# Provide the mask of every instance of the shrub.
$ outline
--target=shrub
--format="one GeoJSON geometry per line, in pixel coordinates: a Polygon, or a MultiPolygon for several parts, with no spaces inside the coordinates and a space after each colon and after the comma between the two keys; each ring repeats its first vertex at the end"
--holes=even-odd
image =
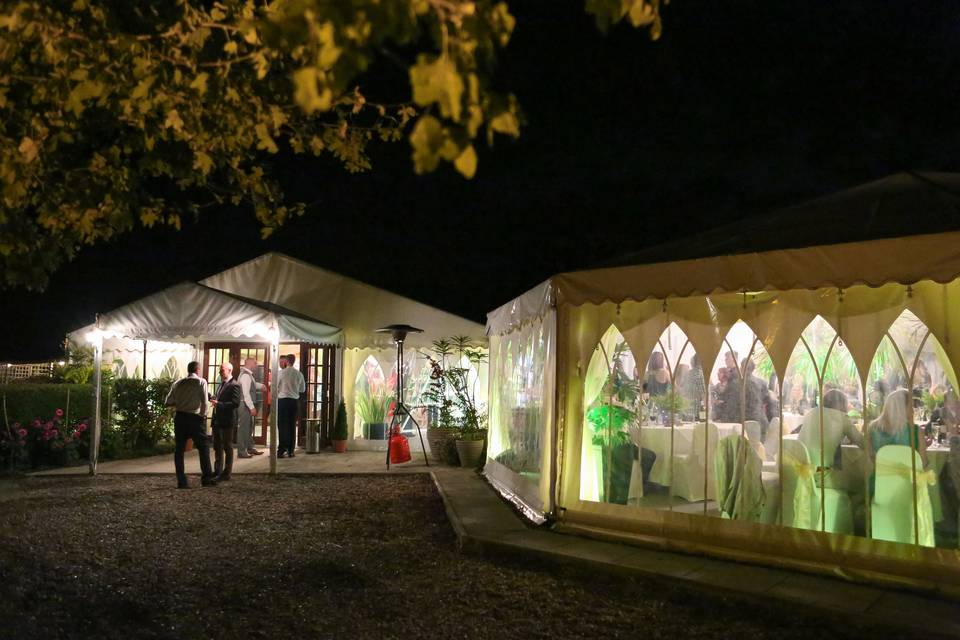
{"type": "MultiPolygon", "coordinates": [[[[5,402],[7,423],[29,424],[33,420],[41,417],[54,415],[57,409],[63,409],[65,419],[73,421],[78,419],[91,420],[94,413],[94,399],[95,389],[90,385],[64,384],[36,384],[15,383],[0,386],[0,402],[5,402]]],[[[105,388],[102,393],[101,404],[103,415],[108,415],[109,391],[105,388]]],[[[0,428],[6,429],[7,424],[3,422],[4,416],[0,413],[0,428]]]]}
{"type": "Polygon", "coordinates": [[[348,429],[347,416],[345,403],[341,398],[337,411],[334,426],[331,435],[331,440],[348,440],[348,429]]]}
{"type": "Polygon", "coordinates": [[[173,424],[172,419],[164,406],[164,401],[173,381],[168,379],[151,380],[121,379],[114,382],[113,389],[114,413],[115,419],[114,423],[124,447],[134,451],[154,448],[161,441],[171,437],[173,424]]]}
{"type": "Polygon", "coordinates": [[[85,420],[67,421],[63,410],[58,408],[51,416],[36,417],[27,423],[12,423],[0,439],[0,449],[6,462],[12,466],[25,457],[34,468],[44,465],[64,466],[78,460],[88,450],[89,430],[85,420]]]}

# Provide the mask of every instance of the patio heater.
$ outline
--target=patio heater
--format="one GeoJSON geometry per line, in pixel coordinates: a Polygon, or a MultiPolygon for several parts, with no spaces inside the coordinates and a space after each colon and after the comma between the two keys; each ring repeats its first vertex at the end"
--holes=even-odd
{"type": "Polygon", "coordinates": [[[376,330],[377,333],[389,333],[397,346],[397,373],[395,407],[387,432],[388,443],[386,457],[386,467],[390,468],[391,438],[395,424],[401,426],[407,417],[412,421],[416,428],[420,441],[426,465],[430,465],[419,424],[413,416],[404,401],[404,363],[403,344],[408,333],[422,333],[423,330],[409,325],[401,324],[393,324],[376,330]]]}

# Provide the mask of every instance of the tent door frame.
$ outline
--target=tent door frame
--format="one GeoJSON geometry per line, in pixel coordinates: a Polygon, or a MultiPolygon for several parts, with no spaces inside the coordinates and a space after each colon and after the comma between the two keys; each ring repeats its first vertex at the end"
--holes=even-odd
{"type": "MultiPolygon", "coordinates": [[[[302,365],[301,370],[307,385],[307,389],[304,402],[299,413],[301,419],[318,420],[320,427],[320,447],[325,448],[331,443],[330,436],[335,416],[337,349],[332,345],[301,343],[300,361],[302,365]]],[[[306,443],[306,423],[301,421],[301,427],[298,431],[298,446],[304,447],[306,443]]]]}
{"type": "MultiPolygon", "coordinates": [[[[262,359],[263,367],[259,382],[265,382],[270,370],[270,362],[271,346],[269,342],[204,342],[202,356],[202,371],[210,386],[210,393],[215,396],[219,386],[219,366],[223,360],[224,351],[229,354],[229,361],[233,366],[234,377],[238,374],[242,365],[241,359],[252,349],[256,350],[258,362],[262,359]],[[211,354],[212,350],[219,352],[211,354]]],[[[258,407],[258,415],[255,424],[253,442],[258,445],[265,446],[267,442],[271,412],[270,396],[265,390],[262,396],[263,400],[258,407]]]]}

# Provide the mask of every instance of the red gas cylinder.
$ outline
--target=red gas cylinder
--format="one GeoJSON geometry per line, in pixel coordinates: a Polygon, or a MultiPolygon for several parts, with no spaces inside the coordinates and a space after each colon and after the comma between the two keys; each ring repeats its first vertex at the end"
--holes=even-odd
{"type": "Polygon", "coordinates": [[[399,425],[394,426],[389,440],[390,460],[391,464],[397,464],[409,462],[411,459],[411,455],[408,440],[401,434],[399,425]]]}

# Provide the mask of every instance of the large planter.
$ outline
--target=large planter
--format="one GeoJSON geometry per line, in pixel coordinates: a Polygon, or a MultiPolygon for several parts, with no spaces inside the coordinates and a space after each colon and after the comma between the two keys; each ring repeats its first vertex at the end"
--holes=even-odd
{"type": "Polygon", "coordinates": [[[457,459],[456,448],[452,444],[458,434],[458,429],[447,428],[429,427],[427,430],[427,439],[430,450],[430,456],[433,461],[443,464],[457,464],[457,459]]]}
{"type": "Polygon", "coordinates": [[[386,440],[387,423],[364,423],[363,428],[363,433],[365,438],[371,440],[386,440]]]}
{"type": "Polygon", "coordinates": [[[347,448],[347,440],[337,440],[332,440],[333,449],[335,453],[345,453],[347,448]]]}
{"type": "Polygon", "coordinates": [[[456,442],[456,448],[460,461],[461,467],[474,468],[480,465],[485,447],[485,439],[473,440],[458,440],[456,442]]]}

